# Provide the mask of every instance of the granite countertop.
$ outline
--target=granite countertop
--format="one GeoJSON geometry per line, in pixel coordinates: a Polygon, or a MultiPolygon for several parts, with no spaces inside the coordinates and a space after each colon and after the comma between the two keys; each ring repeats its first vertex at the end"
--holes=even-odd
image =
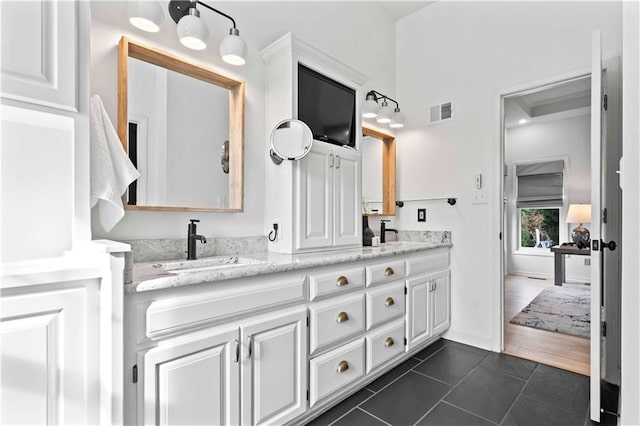
{"type": "Polygon", "coordinates": [[[251,253],[240,255],[229,255],[204,258],[190,261],[182,260],[134,263],[133,268],[133,282],[125,287],[128,292],[132,293],[212,282],[302,269],[372,259],[416,252],[443,247],[452,247],[450,242],[419,242],[397,241],[387,243],[377,247],[364,247],[299,254],[287,254],[268,252],[251,253]]]}

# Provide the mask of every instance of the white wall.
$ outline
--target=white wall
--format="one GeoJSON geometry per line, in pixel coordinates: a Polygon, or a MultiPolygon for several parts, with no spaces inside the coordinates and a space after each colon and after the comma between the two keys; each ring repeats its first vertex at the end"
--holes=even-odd
{"type": "Polygon", "coordinates": [[[452,231],[452,325],[448,337],[489,348],[494,340],[493,330],[500,322],[500,307],[495,303],[499,291],[500,259],[499,179],[502,175],[499,145],[499,91],[576,70],[589,69],[591,32],[596,27],[602,29],[604,59],[621,54],[621,3],[613,2],[438,2],[398,22],[396,44],[396,94],[406,118],[405,130],[399,133],[397,162],[398,198],[457,197],[459,202],[453,207],[443,201],[406,204],[391,225],[405,229],[439,229],[452,231]],[[452,100],[455,117],[453,121],[429,127],[427,121],[429,105],[452,100]],[[471,204],[475,172],[482,172],[489,199],[489,204],[471,204]],[[421,225],[416,222],[416,207],[427,207],[427,222],[421,225]]]}
{"type": "MultiPolygon", "coordinates": [[[[570,230],[578,224],[566,225],[566,215],[569,204],[580,203],[590,203],[590,114],[561,119],[528,124],[507,129],[505,133],[505,163],[508,168],[508,175],[505,181],[505,191],[508,201],[505,212],[507,232],[505,236],[507,245],[506,271],[512,274],[550,278],[554,277],[553,254],[546,248],[533,255],[519,249],[518,211],[515,204],[516,186],[514,177],[515,163],[556,159],[566,159],[564,179],[564,205],[560,212],[560,241],[555,241],[554,244],[570,241],[570,230]]],[[[585,256],[566,256],[566,277],[568,281],[583,282],[590,282],[590,268],[584,265],[585,256]]]]}
{"type": "Polygon", "coordinates": [[[216,2],[216,7],[234,17],[241,35],[248,45],[247,65],[236,68],[221,61],[218,52],[220,41],[228,33],[229,23],[217,15],[202,9],[201,16],[211,29],[210,45],[205,51],[195,52],[181,46],[175,34],[175,24],[167,14],[161,31],[155,34],[145,33],[128,25],[126,11],[121,2],[92,2],[91,54],[92,58],[91,91],[100,95],[114,123],[117,111],[117,43],[122,35],[197,62],[246,81],[245,116],[245,208],[243,213],[223,214],[217,213],[161,212],[127,211],[124,219],[108,234],[93,220],[93,238],[107,237],[116,240],[144,238],[183,238],[189,218],[200,218],[199,232],[209,236],[242,236],[265,235],[264,167],[268,143],[265,139],[264,118],[264,66],[259,52],[288,31],[370,77],[364,92],[372,88],[393,96],[395,82],[394,55],[395,25],[380,7],[370,2],[216,2]]]}

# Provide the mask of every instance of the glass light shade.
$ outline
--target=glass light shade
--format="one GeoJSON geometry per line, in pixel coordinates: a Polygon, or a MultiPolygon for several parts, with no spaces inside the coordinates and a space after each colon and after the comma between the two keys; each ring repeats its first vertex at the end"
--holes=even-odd
{"type": "Polygon", "coordinates": [[[387,100],[384,100],[377,114],[376,121],[379,123],[385,124],[390,122],[391,120],[391,116],[392,112],[386,101],[387,100]]]}
{"type": "Polygon", "coordinates": [[[177,28],[177,34],[180,41],[184,46],[194,50],[202,50],[206,48],[206,43],[209,36],[209,32],[205,23],[196,15],[189,14],[182,17],[178,23],[177,28]]]}
{"type": "Polygon", "coordinates": [[[400,128],[404,126],[404,115],[401,113],[399,108],[395,108],[394,112],[391,117],[391,122],[390,120],[389,126],[392,128],[400,128]]]}
{"type": "Polygon", "coordinates": [[[160,5],[155,1],[137,1],[129,3],[129,22],[137,28],[147,32],[158,32],[164,20],[164,14],[160,5]]]}
{"type": "Polygon", "coordinates": [[[569,223],[580,223],[578,224],[586,223],[590,223],[591,219],[591,204],[570,204],[568,212],[566,222],[569,223]]]}
{"type": "Polygon", "coordinates": [[[377,112],[380,107],[374,98],[370,98],[372,99],[367,99],[363,105],[362,110],[362,116],[365,118],[373,118],[377,116],[377,112]]]}
{"type": "Polygon", "coordinates": [[[234,65],[244,65],[246,61],[245,59],[247,48],[245,43],[239,36],[239,31],[233,27],[228,35],[224,38],[220,46],[220,54],[223,60],[228,63],[234,65]]]}

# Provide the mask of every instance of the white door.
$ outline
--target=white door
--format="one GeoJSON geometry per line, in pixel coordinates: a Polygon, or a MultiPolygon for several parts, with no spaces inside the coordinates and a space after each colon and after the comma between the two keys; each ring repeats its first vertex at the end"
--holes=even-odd
{"type": "Polygon", "coordinates": [[[595,421],[600,422],[600,391],[601,369],[601,296],[602,281],[601,268],[601,198],[602,114],[602,74],[601,41],[600,30],[594,30],[592,36],[592,63],[591,86],[591,203],[592,207],[591,228],[592,251],[591,256],[591,305],[590,318],[591,322],[590,343],[591,348],[590,355],[590,418],[595,421]]]}
{"type": "Polygon", "coordinates": [[[357,245],[361,243],[362,239],[361,234],[362,230],[361,221],[361,196],[359,183],[361,174],[360,171],[360,154],[346,149],[338,148],[335,150],[334,195],[335,211],[334,226],[334,246],[349,245],[357,245]]]}
{"type": "Polygon", "coordinates": [[[194,333],[186,338],[182,337],[162,342],[156,347],[140,355],[138,365],[143,369],[142,383],[138,383],[140,396],[139,401],[144,407],[138,407],[138,412],[144,416],[137,423],[148,425],[234,425],[239,423],[240,410],[239,403],[239,348],[238,344],[239,330],[235,327],[230,329],[220,330],[212,329],[194,333]]]}
{"type": "Polygon", "coordinates": [[[423,275],[407,280],[406,320],[407,351],[431,337],[431,313],[429,308],[431,296],[431,275],[423,275]]]}
{"type": "Polygon", "coordinates": [[[324,143],[316,143],[306,157],[296,162],[296,182],[297,188],[296,219],[296,249],[302,249],[324,247],[330,247],[333,243],[333,180],[335,159],[331,145],[324,143]]]}
{"type": "Polygon", "coordinates": [[[433,274],[432,279],[431,289],[432,328],[431,335],[439,334],[447,330],[450,325],[450,272],[448,270],[433,274]]]}
{"type": "Polygon", "coordinates": [[[242,424],[248,425],[269,424],[283,424],[303,413],[306,409],[307,371],[306,365],[307,317],[305,306],[268,315],[241,326],[242,348],[242,424]]]}

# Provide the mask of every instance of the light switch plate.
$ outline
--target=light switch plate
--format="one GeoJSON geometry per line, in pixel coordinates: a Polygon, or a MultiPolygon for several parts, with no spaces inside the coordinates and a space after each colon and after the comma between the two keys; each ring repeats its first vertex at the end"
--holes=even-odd
{"type": "Polygon", "coordinates": [[[425,208],[421,208],[416,211],[418,212],[417,219],[418,222],[426,222],[426,210],[425,208]]]}

